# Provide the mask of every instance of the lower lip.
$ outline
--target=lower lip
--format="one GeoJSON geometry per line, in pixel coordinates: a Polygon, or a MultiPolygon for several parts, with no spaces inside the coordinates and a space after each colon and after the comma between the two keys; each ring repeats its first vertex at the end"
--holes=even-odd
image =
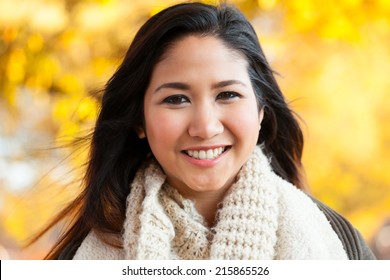
{"type": "Polygon", "coordinates": [[[225,151],[220,155],[216,158],[212,159],[196,159],[187,155],[188,154],[183,153],[183,155],[190,163],[200,167],[204,167],[204,168],[208,167],[212,167],[216,165],[230,150],[231,149],[229,149],[225,151]]]}

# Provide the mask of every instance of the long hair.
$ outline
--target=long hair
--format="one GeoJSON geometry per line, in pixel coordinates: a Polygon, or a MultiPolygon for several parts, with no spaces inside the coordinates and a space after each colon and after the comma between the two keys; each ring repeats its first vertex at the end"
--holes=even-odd
{"type": "Polygon", "coordinates": [[[264,117],[258,140],[267,156],[271,158],[272,168],[278,175],[300,188],[304,188],[301,160],[303,145],[303,137],[298,122],[289,108],[274,77],[273,71],[269,65],[259,44],[257,36],[252,26],[240,11],[229,5],[214,6],[200,3],[186,3],[170,7],[153,16],[140,28],[128,50],[122,63],[108,82],[103,93],[101,108],[92,137],[88,164],[84,180],[84,188],[80,195],[66,208],[62,211],[45,231],[67,216],[73,217],[68,228],[52,249],[46,258],[53,259],[71,259],[84,238],[92,229],[105,242],[113,246],[121,247],[120,241],[112,237],[120,233],[125,219],[126,199],[130,191],[130,186],[137,170],[151,151],[146,139],[139,139],[136,129],[142,127],[144,122],[143,107],[144,96],[154,67],[161,59],[165,52],[179,39],[189,35],[212,36],[219,39],[229,48],[239,51],[248,61],[248,73],[254,89],[259,109],[264,108],[264,117]]]}

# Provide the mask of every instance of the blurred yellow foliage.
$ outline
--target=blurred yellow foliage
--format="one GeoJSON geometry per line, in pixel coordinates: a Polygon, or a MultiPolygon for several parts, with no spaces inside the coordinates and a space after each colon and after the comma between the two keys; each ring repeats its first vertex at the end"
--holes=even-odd
{"type": "MultiPolygon", "coordinates": [[[[138,27],[149,17],[177,1],[73,0],[0,0],[0,135],[0,244],[6,240],[13,240],[18,244],[41,226],[77,192],[77,188],[67,188],[83,172],[79,169],[86,157],[88,149],[75,150],[72,145],[63,149],[50,149],[52,145],[62,146],[92,128],[99,109],[99,91],[118,65],[138,27]],[[19,163],[29,163],[31,175],[20,181],[14,180],[11,174],[18,174],[19,163]]],[[[292,107],[303,118],[306,143],[303,159],[312,193],[350,219],[369,241],[376,230],[390,214],[390,130],[388,125],[390,102],[390,0],[348,0],[332,1],[310,0],[233,0],[228,2],[238,5],[252,21],[266,54],[275,70],[282,75],[277,78],[292,107]]],[[[214,3],[219,1],[203,1],[214,3]]]]}
{"type": "Polygon", "coordinates": [[[13,50],[10,54],[7,67],[6,70],[6,76],[10,82],[17,83],[19,83],[23,81],[25,76],[25,69],[26,59],[25,54],[23,49],[19,48],[13,50]]]}
{"type": "Polygon", "coordinates": [[[259,6],[260,7],[265,10],[270,10],[274,8],[278,1],[279,0],[259,0],[257,1],[259,6]]]}
{"type": "Polygon", "coordinates": [[[37,33],[36,34],[32,34],[28,39],[27,44],[28,49],[33,53],[37,53],[41,51],[44,45],[44,40],[41,34],[37,33]]]}

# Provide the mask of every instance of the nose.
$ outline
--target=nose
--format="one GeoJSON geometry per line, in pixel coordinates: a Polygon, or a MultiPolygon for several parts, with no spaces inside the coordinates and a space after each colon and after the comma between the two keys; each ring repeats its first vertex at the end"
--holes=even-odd
{"type": "Polygon", "coordinates": [[[192,115],[192,119],[188,128],[188,132],[191,137],[198,137],[204,139],[210,139],[217,135],[222,133],[224,131],[224,127],[216,108],[213,108],[213,106],[200,106],[199,108],[195,109],[192,115]]]}

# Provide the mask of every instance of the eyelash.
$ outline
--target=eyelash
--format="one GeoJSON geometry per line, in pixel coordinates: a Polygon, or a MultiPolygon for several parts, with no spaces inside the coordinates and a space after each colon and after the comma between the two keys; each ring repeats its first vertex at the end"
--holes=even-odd
{"type": "Polygon", "coordinates": [[[241,95],[235,92],[231,91],[225,91],[227,92],[222,92],[218,94],[216,99],[219,100],[226,100],[233,99],[241,97],[241,95]]]}
{"type": "Polygon", "coordinates": [[[168,97],[163,100],[163,103],[165,103],[173,105],[179,105],[184,103],[185,102],[189,102],[189,100],[186,96],[182,95],[173,95],[168,97]],[[182,101],[185,100],[184,102],[182,101]]]}
{"type": "MultiPolygon", "coordinates": [[[[179,105],[188,102],[190,102],[189,98],[183,95],[173,95],[168,97],[163,100],[163,103],[165,103],[173,105],[179,105]]],[[[226,92],[222,92],[217,95],[216,100],[222,100],[227,101],[233,99],[242,97],[241,96],[241,95],[235,92],[231,91],[224,91],[226,92]]]]}

